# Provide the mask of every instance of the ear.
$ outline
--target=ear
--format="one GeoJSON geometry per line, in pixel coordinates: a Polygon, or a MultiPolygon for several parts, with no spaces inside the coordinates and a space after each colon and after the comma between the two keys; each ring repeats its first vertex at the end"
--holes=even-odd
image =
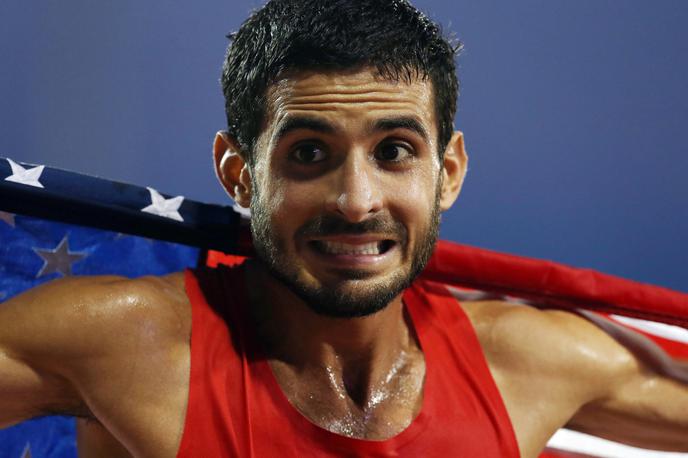
{"type": "Polygon", "coordinates": [[[249,208],[251,199],[251,179],[249,165],[242,154],[238,141],[225,131],[221,131],[216,134],[213,146],[213,152],[215,171],[219,180],[226,191],[238,205],[245,208],[249,208]]]}
{"type": "Polygon", "coordinates": [[[468,158],[465,149],[463,133],[458,131],[453,134],[453,135],[445,150],[442,172],[442,183],[440,199],[440,207],[442,211],[448,210],[456,200],[460,193],[467,170],[468,158]]]}

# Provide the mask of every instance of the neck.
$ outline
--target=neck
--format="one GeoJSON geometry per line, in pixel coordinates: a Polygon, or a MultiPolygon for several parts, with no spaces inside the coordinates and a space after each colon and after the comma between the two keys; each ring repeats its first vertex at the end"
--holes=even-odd
{"type": "Polygon", "coordinates": [[[288,365],[296,372],[321,371],[335,384],[349,391],[353,385],[363,398],[377,386],[391,377],[410,355],[418,352],[418,346],[412,329],[404,311],[401,295],[395,298],[386,308],[372,315],[359,318],[330,318],[315,313],[280,281],[276,279],[259,263],[251,263],[247,269],[247,277],[251,298],[252,308],[256,313],[260,338],[268,353],[269,358],[288,365]]]}

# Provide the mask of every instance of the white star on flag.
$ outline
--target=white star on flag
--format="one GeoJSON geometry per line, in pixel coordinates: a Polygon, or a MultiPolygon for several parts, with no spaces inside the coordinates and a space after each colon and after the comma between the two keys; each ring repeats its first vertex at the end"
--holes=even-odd
{"type": "Polygon", "coordinates": [[[68,236],[66,234],[55,249],[51,249],[33,248],[34,252],[42,258],[44,263],[36,278],[39,278],[57,272],[64,276],[72,276],[72,264],[76,263],[87,256],[87,253],[71,252],[69,248],[68,236]]]}
{"type": "Polygon", "coordinates": [[[21,458],[31,458],[32,456],[31,450],[30,443],[27,443],[25,447],[21,456],[21,458]]]}
{"type": "Polygon", "coordinates": [[[184,200],[184,196],[179,196],[168,199],[165,199],[159,192],[152,188],[147,188],[150,193],[152,204],[142,209],[141,211],[182,222],[185,221],[180,214],[179,210],[184,200]]]}
{"type": "Polygon", "coordinates": [[[7,159],[10,165],[13,174],[3,180],[34,187],[43,188],[45,187],[39,182],[39,180],[44,169],[43,165],[38,166],[33,168],[27,169],[16,163],[10,159],[7,159]]]}

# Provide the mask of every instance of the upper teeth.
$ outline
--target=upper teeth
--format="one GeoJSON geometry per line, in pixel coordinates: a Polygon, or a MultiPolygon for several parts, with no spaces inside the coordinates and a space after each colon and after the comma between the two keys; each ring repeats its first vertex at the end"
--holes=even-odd
{"type": "Polygon", "coordinates": [[[364,244],[349,244],[337,242],[326,241],[322,241],[321,245],[325,252],[331,254],[360,255],[376,255],[380,254],[380,242],[375,242],[364,244]]]}

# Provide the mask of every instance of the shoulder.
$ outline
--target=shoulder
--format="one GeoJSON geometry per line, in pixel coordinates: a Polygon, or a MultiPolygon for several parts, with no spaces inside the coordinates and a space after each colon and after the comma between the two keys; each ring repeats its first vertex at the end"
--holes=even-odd
{"type": "Polygon", "coordinates": [[[59,314],[65,318],[78,318],[82,324],[112,323],[116,321],[132,322],[137,318],[147,320],[155,319],[164,324],[178,313],[186,299],[182,272],[165,276],[149,276],[133,279],[112,276],[72,277],[52,282],[31,291],[27,294],[27,306],[50,308],[52,313],[59,314]]]}
{"type": "Polygon", "coordinates": [[[155,343],[166,344],[173,340],[183,340],[190,332],[190,311],[184,289],[183,272],[166,276],[132,279],[110,276],[86,277],[72,277],[55,281],[30,290],[2,304],[0,311],[1,322],[13,322],[13,327],[0,326],[0,338],[6,346],[33,360],[54,360],[51,348],[63,358],[80,358],[124,350],[128,347],[155,343]]]}
{"type": "Polygon", "coordinates": [[[580,395],[591,400],[603,395],[615,385],[622,383],[630,376],[639,370],[639,363],[631,352],[593,323],[574,313],[561,310],[540,310],[529,306],[501,301],[462,302],[463,307],[473,324],[488,361],[498,372],[550,378],[562,384],[575,384],[577,388],[586,390],[580,395]]]}

